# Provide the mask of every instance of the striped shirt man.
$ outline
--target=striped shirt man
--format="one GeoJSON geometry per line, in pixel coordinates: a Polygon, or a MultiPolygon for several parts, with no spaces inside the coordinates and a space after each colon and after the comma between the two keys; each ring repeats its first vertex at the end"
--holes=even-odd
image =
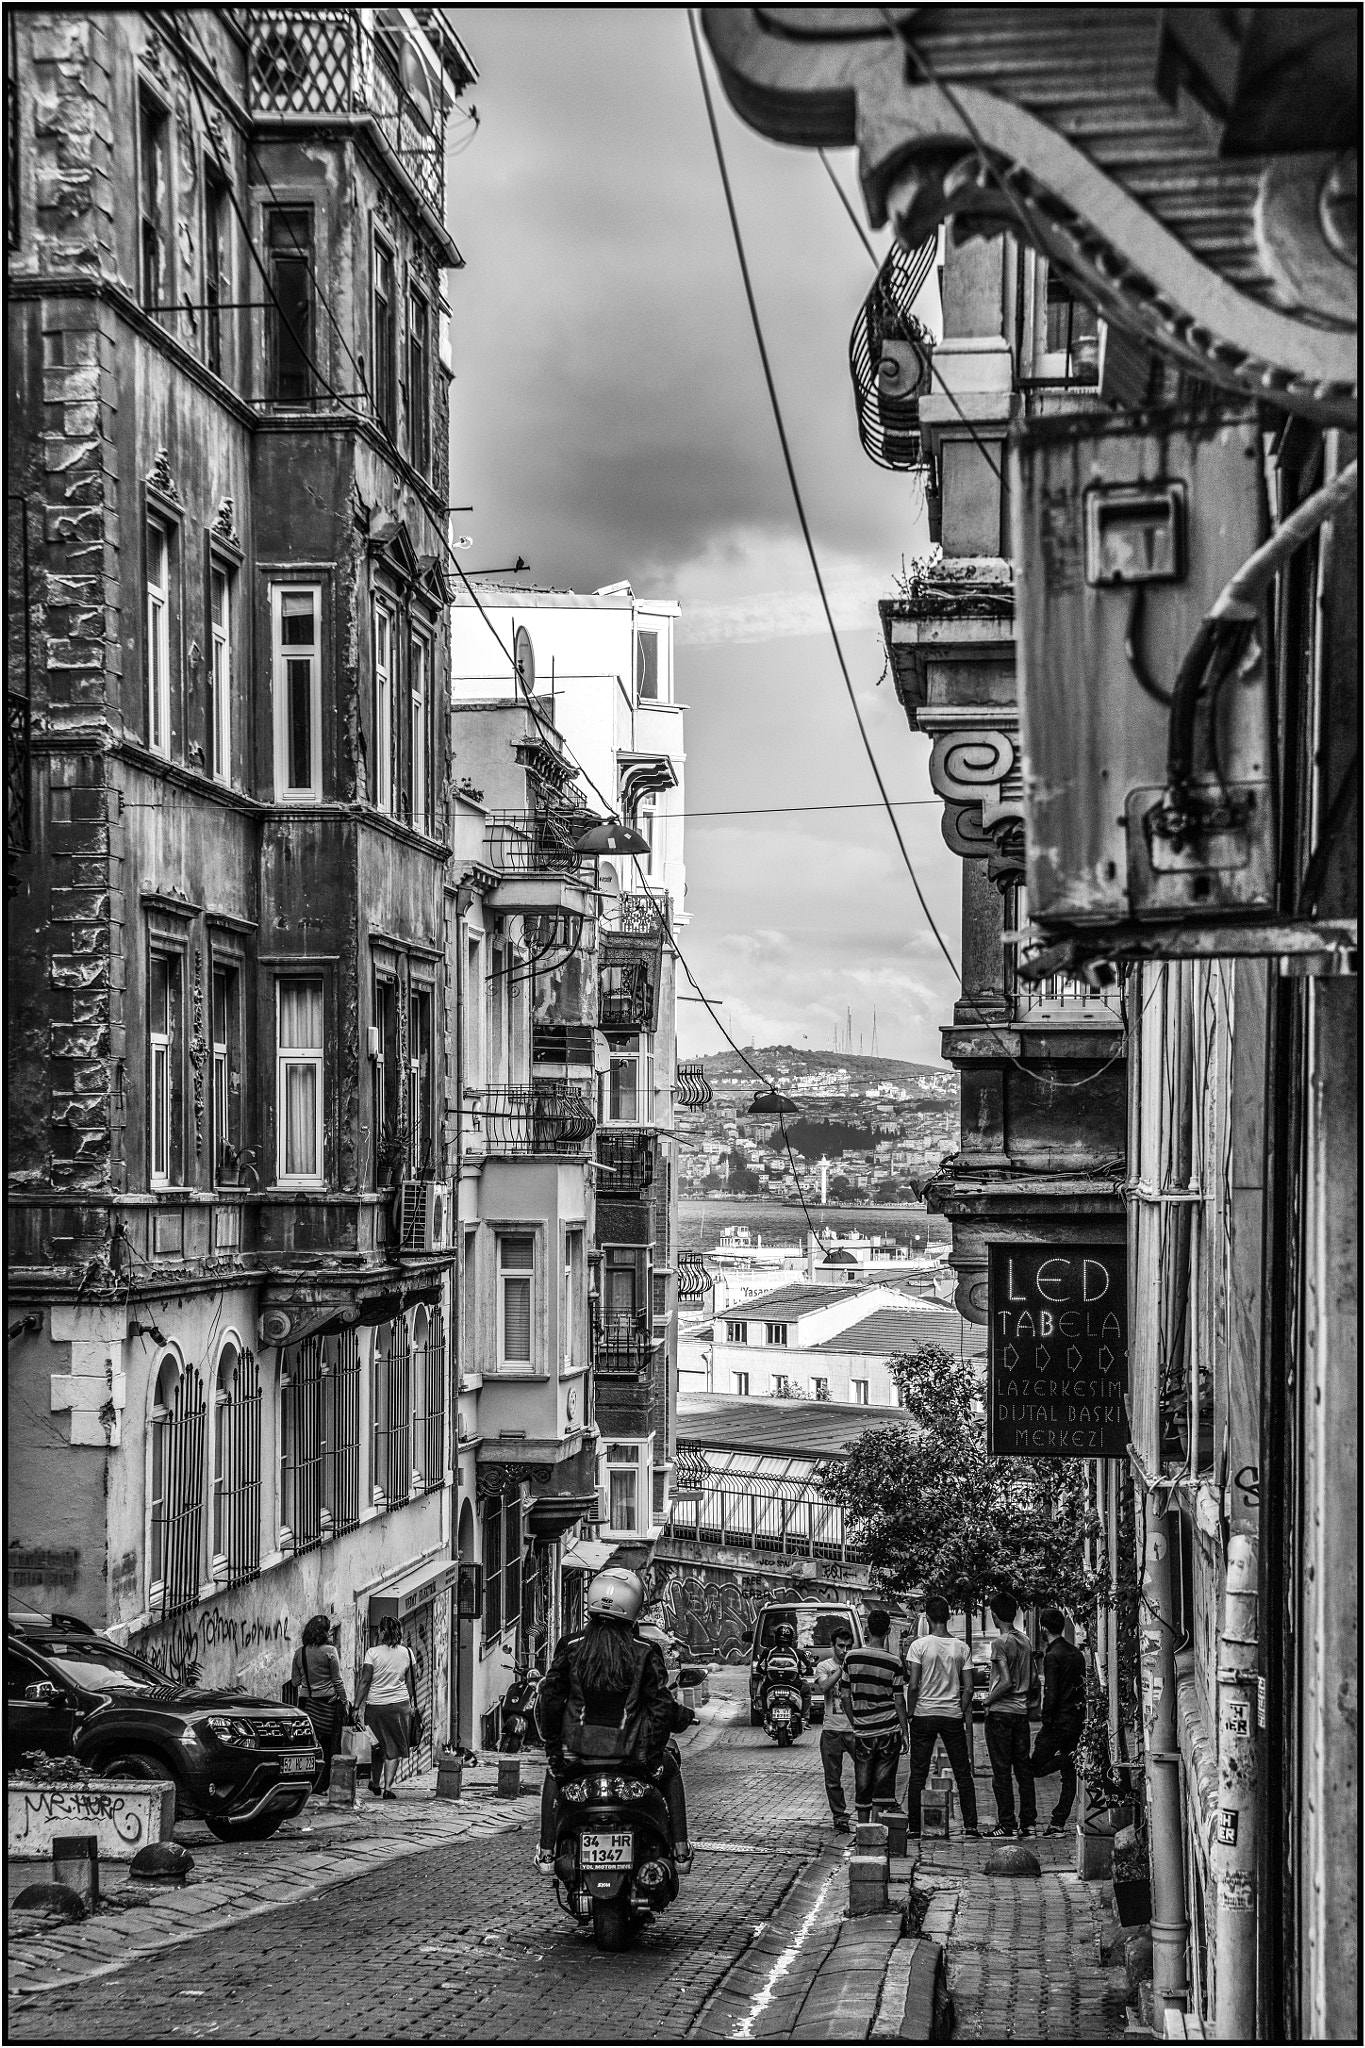
{"type": "Polygon", "coordinates": [[[854,1734],[861,1736],[893,1735],[900,1732],[902,1715],[898,1710],[898,1702],[903,1707],[903,1676],[900,1660],[881,1643],[874,1641],[862,1646],[851,1648],[845,1656],[840,1686],[854,1734]]]}

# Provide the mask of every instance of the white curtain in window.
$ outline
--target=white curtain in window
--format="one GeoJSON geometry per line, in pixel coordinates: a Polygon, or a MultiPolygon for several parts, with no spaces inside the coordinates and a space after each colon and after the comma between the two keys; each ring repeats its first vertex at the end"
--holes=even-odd
{"type": "Polygon", "coordinates": [[[633,1470],[609,1471],[609,1494],[610,1526],[615,1529],[633,1531],[637,1528],[636,1514],[637,1473],[633,1470]]]}
{"type": "Polygon", "coordinates": [[[281,1050],[301,1050],[320,1054],[322,1050],[322,986],[316,982],[285,982],[280,985],[279,1041],[281,1050]]]}
{"type": "Polygon", "coordinates": [[[284,1106],[285,1143],[284,1170],[287,1177],[315,1177],[319,1171],[316,1150],[319,1071],[315,1063],[287,1062],[284,1068],[285,1095],[284,1106]]]}

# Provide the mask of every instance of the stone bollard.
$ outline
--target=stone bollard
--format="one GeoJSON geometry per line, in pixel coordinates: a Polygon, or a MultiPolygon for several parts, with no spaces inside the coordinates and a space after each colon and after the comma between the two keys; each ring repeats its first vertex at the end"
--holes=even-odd
{"type": "Polygon", "coordinates": [[[888,1831],[884,1825],[859,1822],[855,1830],[854,1851],[849,1863],[849,1890],[848,1917],[854,1917],[888,1911],[888,1831]]]}
{"type": "Polygon", "coordinates": [[[941,1790],[926,1788],[921,1797],[921,1832],[925,1835],[944,1836],[948,1834],[949,1805],[947,1795],[941,1790]]]}
{"type": "Polygon", "coordinates": [[[513,1798],[520,1796],[521,1786],[521,1762],[520,1755],[499,1755],[497,1793],[498,1797],[513,1798]]]}
{"type": "Polygon", "coordinates": [[[52,1843],[53,1880],[55,1884],[67,1886],[79,1896],[90,1913],[98,1910],[100,1902],[98,1837],[90,1835],[54,1837],[52,1843]]]}
{"type": "Polygon", "coordinates": [[[330,1771],[327,1794],[329,1804],[340,1806],[354,1806],[356,1802],[357,1786],[357,1767],[355,1756],[337,1754],[333,1758],[330,1771]]]}
{"type": "Polygon", "coordinates": [[[462,1782],[463,1764],[457,1752],[443,1752],[438,1759],[437,1769],[436,1798],[456,1800],[462,1796],[462,1782]]]}
{"type": "Polygon", "coordinates": [[[904,1858],[907,1853],[907,1814],[899,1810],[887,1810],[883,1816],[888,1838],[888,1852],[892,1858],[904,1858]]]}
{"type": "Polygon", "coordinates": [[[950,1772],[944,1771],[932,1774],[929,1783],[929,1790],[942,1794],[945,1798],[947,1819],[950,1824],[954,1811],[955,1781],[950,1772]]]}

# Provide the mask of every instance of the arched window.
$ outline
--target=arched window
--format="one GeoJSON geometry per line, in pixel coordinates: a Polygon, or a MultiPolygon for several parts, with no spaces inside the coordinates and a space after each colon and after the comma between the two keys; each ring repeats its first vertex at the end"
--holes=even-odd
{"type": "Polygon", "coordinates": [[[229,1340],[220,1356],[214,1402],[214,1478],[212,1532],[212,1576],[217,1583],[233,1585],[256,1575],[260,1562],[261,1482],[261,1390],[259,1370],[253,1355],[229,1340]]]}
{"type": "Polygon", "coordinates": [[[442,1311],[439,1305],[430,1310],[419,1306],[413,1316],[413,1389],[415,1404],[415,1461],[414,1484],[425,1492],[441,1487],[445,1478],[445,1349],[442,1311]]]}
{"type": "Polygon", "coordinates": [[[328,1537],[355,1526],[359,1518],[359,1342],[355,1329],[310,1339],[281,1353],[279,1426],[281,1547],[300,1553],[316,1546],[328,1537]]]}
{"type": "Polygon", "coordinates": [[[149,1432],[149,1570],[148,1605],[153,1611],[165,1616],[196,1604],[202,1576],[206,1433],[206,1407],[202,1380],[196,1368],[181,1365],[174,1352],[165,1353],[158,1368],[149,1432]]]}
{"type": "Polygon", "coordinates": [[[378,1329],[373,1356],[371,1409],[373,1429],[372,1474],[372,1499],[375,1507],[399,1506],[409,1498],[412,1482],[412,1420],[410,1343],[407,1316],[399,1316],[378,1329]]]}

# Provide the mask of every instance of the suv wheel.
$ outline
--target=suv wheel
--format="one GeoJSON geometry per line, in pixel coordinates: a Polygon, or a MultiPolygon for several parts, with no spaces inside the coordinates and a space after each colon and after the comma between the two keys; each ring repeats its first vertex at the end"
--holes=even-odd
{"type": "Polygon", "coordinates": [[[222,1842],[263,1841],[274,1835],[288,1816],[278,1807],[248,1820],[235,1821],[227,1817],[205,1815],[205,1823],[214,1836],[222,1842]]]}
{"type": "Polygon", "coordinates": [[[183,1794],[173,1771],[157,1755],[141,1751],[113,1753],[102,1759],[96,1768],[102,1776],[119,1779],[171,1781],[176,1787],[176,1811],[179,1818],[183,1803],[183,1794]]]}

